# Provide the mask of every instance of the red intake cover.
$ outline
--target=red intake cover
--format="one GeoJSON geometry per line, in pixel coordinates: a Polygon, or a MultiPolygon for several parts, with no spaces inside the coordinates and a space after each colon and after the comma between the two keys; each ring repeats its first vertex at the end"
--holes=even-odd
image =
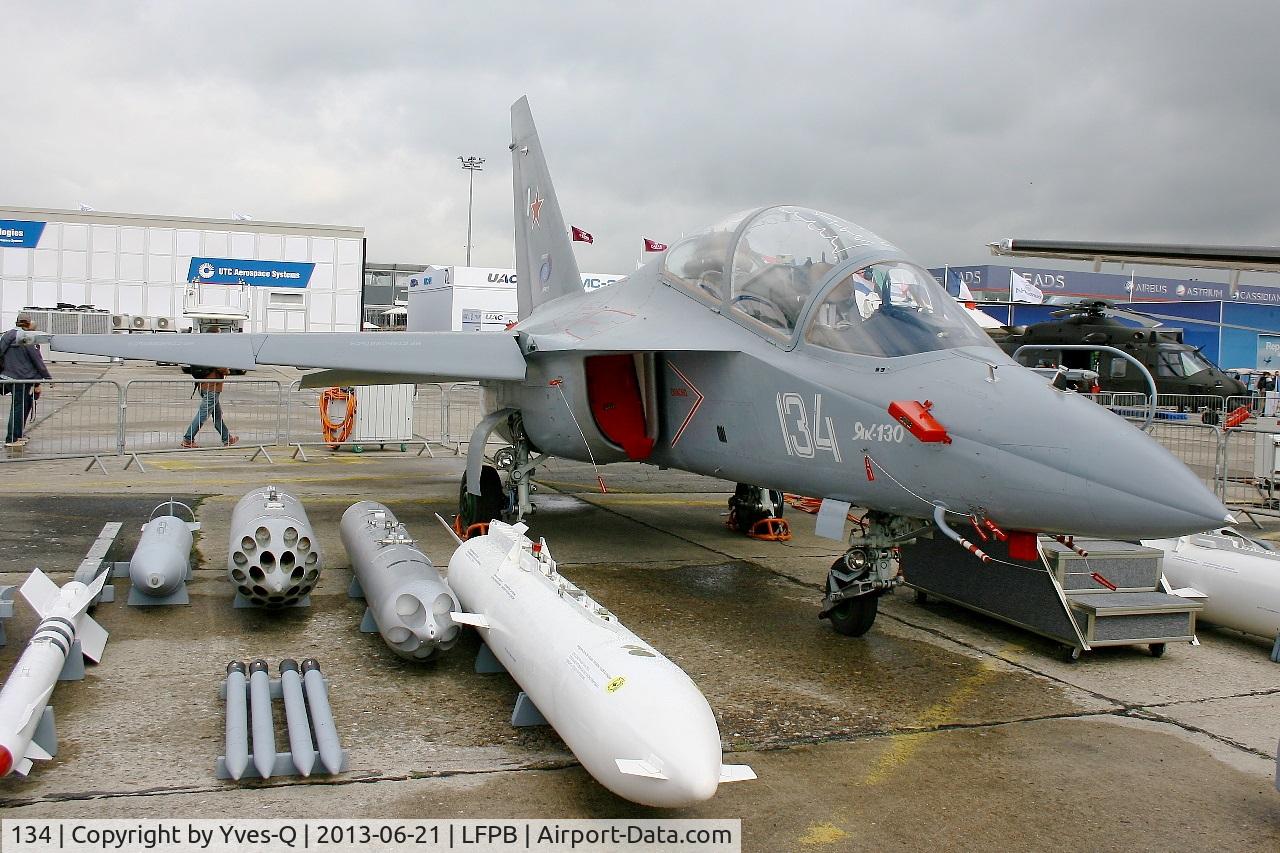
{"type": "Polygon", "coordinates": [[[948,444],[952,442],[944,427],[930,414],[931,401],[921,403],[917,401],[892,401],[888,408],[889,414],[919,440],[926,443],[944,443],[948,444]]]}

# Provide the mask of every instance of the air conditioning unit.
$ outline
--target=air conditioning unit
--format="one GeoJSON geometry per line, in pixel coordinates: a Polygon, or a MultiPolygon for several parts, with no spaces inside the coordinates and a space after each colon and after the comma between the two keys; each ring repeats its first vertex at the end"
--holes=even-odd
{"type": "Polygon", "coordinates": [[[113,314],[111,317],[111,325],[113,330],[127,330],[131,328],[132,315],[124,314],[113,314]]]}
{"type": "Polygon", "coordinates": [[[136,315],[131,317],[130,326],[131,331],[150,331],[152,328],[151,319],[144,316],[136,315]]]}
{"type": "Polygon", "coordinates": [[[162,316],[152,317],[153,328],[157,331],[177,331],[175,318],[162,316]]]}

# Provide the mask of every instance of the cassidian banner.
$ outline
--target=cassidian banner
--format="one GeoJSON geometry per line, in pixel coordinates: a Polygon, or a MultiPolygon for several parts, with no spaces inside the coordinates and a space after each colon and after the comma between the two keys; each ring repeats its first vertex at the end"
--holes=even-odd
{"type": "Polygon", "coordinates": [[[253,286],[286,287],[303,288],[307,287],[315,267],[315,263],[192,257],[187,277],[188,282],[215,284],[247,284],[253,286]]]}
{"type": "Polygon", "coordinates": [[[38,244],[46,224],[45,222],[0,219],[0,247],[11,248],[35,248],[38,244]]]}

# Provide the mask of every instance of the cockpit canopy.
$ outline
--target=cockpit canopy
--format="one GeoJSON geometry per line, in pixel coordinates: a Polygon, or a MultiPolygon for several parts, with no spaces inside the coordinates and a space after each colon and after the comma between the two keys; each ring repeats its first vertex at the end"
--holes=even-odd
{"type": "Polygon", "coordinates": [[[809,304],[817,302],[803,339],[829,350],[886,357],[971,345],[994,346],[989,338],[925,271],[901,260],[901,251],[868,230],[826,213],[795,206],[775,206],[736,215],[671,247],[664,260],[664,276],[700,298],[722,307],[754,329],[776,339],[791,339],[809,304]],[[869,261],[865,266],[853,263],[859,257],[869,261]]]}

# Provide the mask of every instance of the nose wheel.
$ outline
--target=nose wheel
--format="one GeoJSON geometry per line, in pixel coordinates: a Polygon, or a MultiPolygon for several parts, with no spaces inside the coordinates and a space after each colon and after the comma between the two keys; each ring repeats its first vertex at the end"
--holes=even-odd
{"type": "Polygon", "coordinates": [[[928,525],[919,519],[869,512],[851,534],[849,550],[834,562],[829,570],[820,618],[828,619],[836,632],[846,636],[862,636],[870,630],[877,615],[879,597],[903,582],[897,567],[898,546],[912,541],[928,525]]]}
{"type": "MultiPolygon", "coordinates": [[[[836,632],[844,636],[859,637],[867,633],[873,625],[878,612],[878,602],[881,592],[874,592],[849,598],[840,599],[822,614],[829,621],[836,632]]],[[[827,584],[827,598],[830,599],[841,590],[837,585],[837,573],[843,573],[846,558],[841,557],[833,565],[830,571],[827,584]]]]}

